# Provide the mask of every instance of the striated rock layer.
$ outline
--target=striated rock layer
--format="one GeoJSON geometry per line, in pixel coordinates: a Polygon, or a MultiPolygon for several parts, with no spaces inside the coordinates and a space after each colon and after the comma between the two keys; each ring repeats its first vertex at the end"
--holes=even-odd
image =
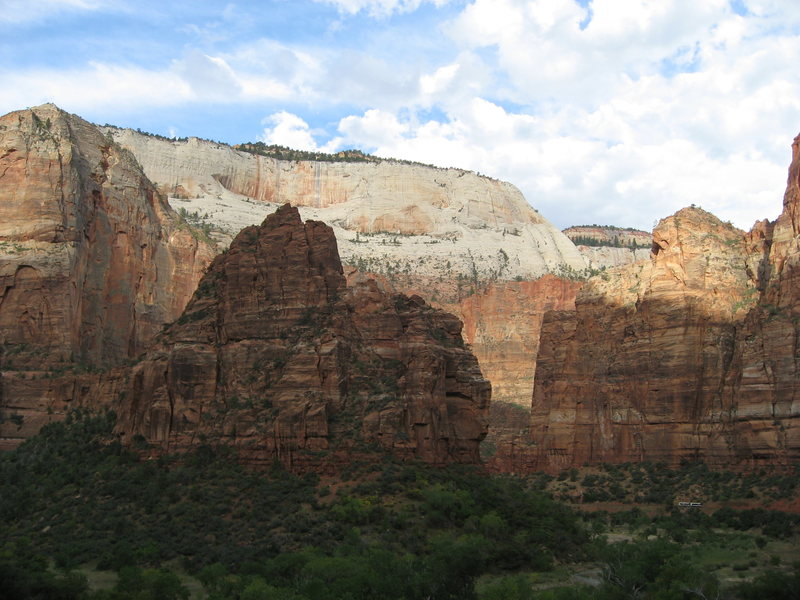
{"type": "Polygon", "coordinates": [[[298,210],[286,204],[259,226],[246,227],[236,238],[228,251],[214,260],[181,318],[167,328],[156,347],[133,369],[126,401],[119,411],[119,431],[129,439],[138,434],[167,450],[180,450],[202,441],[234,445],[244,459],[257,464],[279,460],[294,469],[319,468],[347,461],[352,454],[379,448],[402,458],[415,458],[432,463],[477,462],[479,443],[484,438],[491,385],[482,377],[475,357],[463,346],[460,321],[455,316],[430,308],[421,298],[385,294],[373,280],[365,279],[347,288],[332,228],[317,221],[302,222],[298,210]]]}
{"type": "Polygon", "coordinates": [[[636,261],[648,259],[652,240],[651,234],[644,231],[634,229],[609,226],[585,225],[587,226],[574,226],[563,230],[564,234],[575,243],[579,251],[586,261],[589,269],[593,271],[626,265],[636,261]]]}
{"type": "Polygon", "coordinates": [[[541,325],[545,312],[552,310],[567,310],[573,308],[576,295],[581,283],[547,275],[537,280],[517,282],[499,282],[489,285],[487,289],[463,299],[460,303],[443,305],[445,309],[457,315],[464,323],[464,338],[472,347],[484,373],[493,385],[493,402],[508,402],[529,408],[538,349],[541,325]]]}
{"type": "Polygon", "coordinates": [[[127,130],[108,128],[108,134],[135,154],[151,180],[172,197],[174,205],[207,217],[206,222],[235,233],[243,226],[263,221],[266,202],[270,212],[287,201],[300,208],[302,217],[322,220],[334,228],[343,262],[365,270],[389,276],[408,274],[451,280],[495,280],[532,279],[560,269],[585,270],[585,261],[570,240],[533,209],[515,186],[460,169],[444,169],[383,159],[367,162],[282,160],[246,153],[221,144],[190,138],[186,141],[169,141],[127,130]]]}
{"type": "Polygon", "coordinates": [[[506,464],[517,470],[538,469],[556,470],[596,462],[661,461],[674,465],[684,460],[702,460],[714,465],[747,467],[762,464],[787,464],[800,459],[800,353],[800,293],[798,288],[800,188],[800,161],[796,139],[783,212],[775,223],[760,222],[746,235],[699,209],[684,209],[659,223],[653,234],[652,260],[608,272],[587,282],[578,294],[575,311],[555,311],[545,315],[537,364],[529,444],[514,455],[505,456],[506,464]]]}
{"type": "Polygon", "coordinates": [[[49,104],[32,109],[15,112],[0,118],[0,418],[0,447],[9,447],[38,430],[43,423],[62,416],[66,405],[85,395],[112,393],[116,385],[111,380],[93,387],[87,383],[89,371],[105,370],[140,354],[165,323],[179,316],[214,251],[194,238],[142,172],[134,158],[90,124],[49,104]]]}

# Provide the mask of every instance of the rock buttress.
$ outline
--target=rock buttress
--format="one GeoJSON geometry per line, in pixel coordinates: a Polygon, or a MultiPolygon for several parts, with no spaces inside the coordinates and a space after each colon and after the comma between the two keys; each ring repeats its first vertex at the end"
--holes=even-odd
{"type": "MultiPolygon", "coordinates": [[[[530,446],[517,463],[527,469],[557,470],[597,462],[662,461],[673,466],[687,460],[701,460],[716,466],[783,464],[799,459],[797,346],[800,305],[795,281],[798,252],[796,219],[791,218],[797,200],[788,200],[776,224],[760,223],[747,235],[697,208],[683,209],[656,226],[650,261],[611,271],[588,282],[578,294],[575,311],[548,312],[543,322],[533,397],[530,446]]],[[[792,196],[793,174],[798,171],[796,149],[787,197],[792,196]]]]}
{"type": "Polygon", "coordinates": [[[347,288],[332,229],[320,222],[302,221],[296,208],[285,205],[258,226],[244,229],[226,252],[215,259],[182,316],[166,330],[157,347],[133,370],[127,399],[120,411],[119,431],[129,437],[139,434],[166,450],[181,450],[201,442],[235,445],[244,460],[258,464],[278,460],[295,469],[341,466],[355,454],[379,448],[401,458],[415,458],[431,463],[478,462],[478,445],[485,435],[490,387],[461,338],[461,322],[453,316],[431,308],[420,298],[386,294],[370,279],[347,288]]]}
{"type": "Polygon", "coordinates": [[[39,429],[45,422],[62,417],[66,408],[87,396],[113,395],[117,385],[109,378],[87,376],[133,359],[147,347],[164,324],[175,319],[184,308],[214,250],[194,238],[143,173],[134,158],[90,124],[49,104],[0,117],[0,348],[0,412],[14,420],[0,423],[0,447],[12,447],[39,429]],[[92,381],[109,379],[96,387],[92,381]]]}

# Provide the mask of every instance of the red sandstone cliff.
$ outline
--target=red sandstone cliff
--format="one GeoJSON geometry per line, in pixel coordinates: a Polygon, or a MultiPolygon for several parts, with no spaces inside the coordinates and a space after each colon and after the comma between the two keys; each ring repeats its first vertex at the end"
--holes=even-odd
{"type": "Polygon", "coordinates": [[[575,311],[548,312],[543,324],[536,372],[529,445],[504,459],[516,470],[538,469],[557,470],[592,462],[663,461],[670,464],[697,459],[716,465],[784,464],[800,458],[798,345],[800,316],[798,224],[798,175],[800,168],[796,139],[783,213],[775,224],[759,223],[746,235],[699,209],[685,209],[662,221],[655,230],[651,261],[615,270],[589,281],[578,294],[575,311]]]}
{"type": "Polygon", "coordinates": [[[0,414],[0,447],[12,446],[50,420],[61,416],[66,405],[88,393],[113,394],[117,385],[111,377],[107,383],[95,385],[101,377],[87,377],[86,371],[104,370],[139,355],[163,325],[180,315],[214,250],[195,239],[144,175],[134,158],[90,124],[49,104],[33,109],[15,112],[0,118],[0,414]]]}
{"type": "Polygon", "coordinates": [[[133,369],[126,402],[119,410],[119,431],[129,437],[138,434],[168,450],[179,450],[203,440],[236,446],[244,459],[255,463],[278,459],[293,468],[319,468],[346,460],[346,455],[378,447],[402,458],[417,458],[431,463],[478,462],[478,445],[485,435],[490,385],[481,375],[475,357],[464,347],[458,318],[430,307],[420,298],[385,294],[372,279],[346,287],[333,230],[319,221],[302,222],[297,209],[286,205],[265,220],[263,226],[243,229],[226,253],[216,257],[181,318],[167,328],[156,347],[133,369]]]}
{"type": "Polygon", "coordinates": [[[529,400],[532,390],[541,325],[544,314],[550,310],[567,310],[573,308],[575,296],[582,283],[547,275],[534,281],[500,282],[489,284],[486,289],[465,298],[458,303],[443,304],[444,308],[460,317],[464,323],[464,339],[472,346],[481,366],[482,371],[493,384],[493,402],[504,402],[529,406],[529,400]]]}

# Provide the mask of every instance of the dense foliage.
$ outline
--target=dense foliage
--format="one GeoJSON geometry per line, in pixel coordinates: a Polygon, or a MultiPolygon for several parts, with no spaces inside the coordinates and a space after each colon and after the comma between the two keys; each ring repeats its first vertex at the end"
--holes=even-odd
{"type": "Polygon", "coordinates": [[[277,466],[266,474],[240,467],[229,452],[204,446],[177,461],[166,457],[148,461],[112,440],[113,416],[93,417],[76,415],[65,423],[52,424],[13,452],[0,457],[0,523],[15,551],[19,544],[51,559],[63,570],[96,560],[98,568],[155,567],[176,559],[188,571],[204,573],[210,589],[224,585],[208,579],[208,567],[243,589],[260,581],[289,590],[298,597],[316,598],[322,585],[330,598],[419,598],[471,598],[476,577],[487,570],[547,569],[556,561],[582,557],[588,537],[575,514],[516,478],[488,478],[474,468],[435,469],[391,463],[351,470],[353,479],[334,494],[313,475],[295,476],[277,466]]]}
{"type": "MultiPolygon", "coordinates": [[[[97,600],[189,599],[186,574],[209,599],[476,599],[483,600],[652,598],[662,600],[698,598],[795,598],[786,589],[798,590],[798,571],[781,564],[780,556],[770,556],[770,567],[724,588],[714,571],[721,553],[735,551],[749,562],[731,565],[742,576],[777,544],[787,544],[800,525],[796,516],[768,510],[667,511],[653,518],[641,511],[574,513],[542,491],[548,485],[580,480],[578,474],[567,473],[564,478],[488,476],[477,468],[455,467],[441,469],[390,462],[351,466],[341,477],[321,480],[316,475],[296,476],[277,465],[267,473],[240,467],[231,451],[202,446],[190,455],[149,459],[143,440],[134,450],[122,447],[111,434],[115,417],[74,414],[67,422],[49,425],[14,452],[0,455],[0,526],[4,534],[0,548],[0,598],[53,598],[97,600]],[[587,560],[596,573],[593,578],[542,585],[537,577],[587,560]],[[113,583],[91,590],[86,576],[75,568],[89,564],[95,572],[115,571],[113,583]],[[626,541],[608,544],[602,533],[608,530],[631,532],[626,541]]],[[[653,469],[653,483],[670,478],[662,469],[653,469]]]]}

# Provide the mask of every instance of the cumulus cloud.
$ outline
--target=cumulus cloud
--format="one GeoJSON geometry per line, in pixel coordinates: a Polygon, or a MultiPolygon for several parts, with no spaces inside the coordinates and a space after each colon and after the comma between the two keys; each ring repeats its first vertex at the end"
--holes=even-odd
{"type": "Polygon", "coordinates": [[[699,204],[745,228],[758,218],[773,217],[779,212],[790,140],[800,125],[800,83],[794,75],[794,57],[800,54],[800,39],[790,25],[797,20],[786,2],[747,2],[745,15],[737,14],[726,0],[701,3],[673,0],[655,3],[638,0],[622,5],[611,0],[594,0],[586,9],[572,0],[475,0],[447,28],[463,57],[470,54],[492,71],[495,84],[468,89],[470,78],[461,79],[462,68],[456,60],[421,76],[419,105],[445,108],[444,116],[417,122],[413,116],[398,120],[401,111],[369,111],[343,119],[339,128],[348,144],[364,144],[380,154],[420,160],[446,166],[457,164],[515,182],[536,207],[564,227],[590,214],[606,216],[606,222],[644,227],[690,203],[699,204]]]}
{"type": "Polygon", "coordinates": [[[85,67],[70,70],[36,69],[13,72],[0,72],[4,84],[0,90],[0,110],[6,112],[51,101],[74,112],[85,113],[93,112],[99,108],[116,109],[167,106],[189,101],[194,97],[190,86],[169,70],[156,71],[133,67],[124,67],[99,63],[91,63],[85,67]]]}
{"type": "Polygon", "coordinates": [[[223,58],[207,55],[197,50],[190,50],[184,59],[175,63],[173,68],[191,88],[197,95],[204,99],[223,100],[238,96],[241,89],[241,85],[232,69],[223,58]]]}
{"type": "Polygon", "coordinates": [[[300,150],[326,152],[334,152],[338,147],[340,140],[335,138],[321,146],[316,143],[313,132],[306,121],[294,114],[284,111],[280,111],[264,119],[264,123],[268,125],[261,136],[261,141],[270,144],[274,144],[300,150]]]}

